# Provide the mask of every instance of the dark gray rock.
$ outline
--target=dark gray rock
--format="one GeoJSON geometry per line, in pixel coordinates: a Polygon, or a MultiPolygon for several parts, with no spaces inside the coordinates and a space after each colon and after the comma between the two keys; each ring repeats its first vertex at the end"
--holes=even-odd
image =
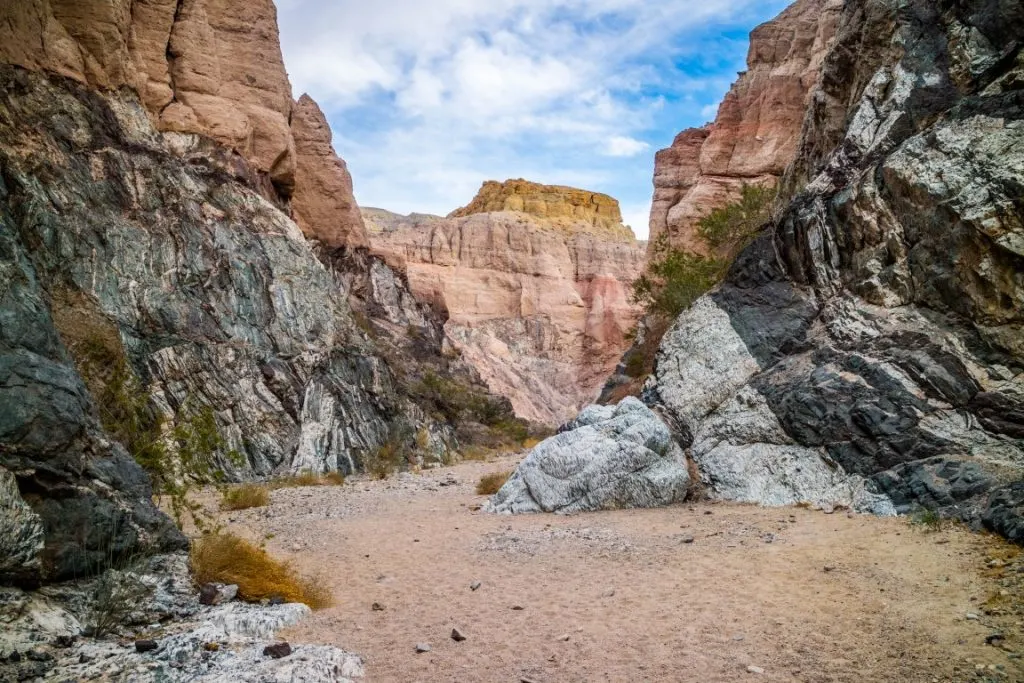
{"type": "Polygon", "coordinates": [[[993,492],[988,505],[982,517],[985,527],[1019,544],[1024,545],[1024,480],[1000,488],[993,492]]]}
{"type": "Polygon", "coordinates": [[[263,650],[264,656],[268,656],[274,659],[280,659],[288,656],[292,654],[292,648],[288,642],[278,642],[265,646],[263,650]]]}
{"type": "Polygon", "coordinates": [[[986,493],[995,486],[995,481],[978,462],[967,460],[955,460],[939,457],[921,461],[907,463],[875,475],[872,480],[878,490],[889,497],[900,514],[908,514],[920,508],[938,511],[944,516],[969,522],[978,519],[979,507],[983,507],[986,493]]]}

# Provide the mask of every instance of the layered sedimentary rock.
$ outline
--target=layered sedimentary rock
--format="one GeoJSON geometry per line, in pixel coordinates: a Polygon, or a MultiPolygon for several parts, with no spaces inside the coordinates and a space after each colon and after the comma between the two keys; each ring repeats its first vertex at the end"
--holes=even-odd
{"type": "Polygon", "coordinates": [[[553,426],[574,415],[579,408],[592,401],[627,344],[626,335],[635,323],[639,312],[629,299],[629,284],[642,271],[644,251],[625,227],[604,217],[619,217],[617,202],[601,199],[576,204],[576,199],[602,196],[574,189],[559,200],[562,190],[514,181],[507,184],[487,183],[471,207],[479,207],[484,213],[461,209],[457,218],[416,215],[401,217],[374,209],[365,210],[374,250],[405,269],[412,292],[446,319],[446,336],[495,392],[509,398],[519,416],[553,426]],[[494,198],[494,188],[530,186],[532,195],[546,197],[542,203],[494,198]],[[487,212],[488,208],[509,205],[537,211],[540,216],[520,211],[487,212]]]}
{"type": "Polygon", "coordinates": [[[618,201],[607,195],[569,187],[544,185],[519,179],[502,182],[486,181],[470,204],[451,213],[448,218],[466,217],[476,214],[512,211],[524,213],[546,220],[551,226],[560,226],[575,232],[580,224],[589,226],[588,232],[596,234],[604,233],[623,238],[634,236],[624,225],[618,201]]]}
{"type": "Polygon", "coordinates": [[[264,194],[285,206],[297,189],[298,177],[305,183],[295,200],[296,217],[306,234],[334,247],[365,246],[365,235],[352,197],[351,180],[330,147],[330,135],[316,106],[306,98],[294,103],[280,48],[275,8],[271,0],[240,3],[229,0],[29,0],[0,6],[0,61],[35,70],[50,71],[104,90],[127,86],[136,90],[158,130],[189,136],[203,136],[240,155],[265,183],[264,194]]]}
{"type": "Polygon", "coordinates": [[[753,30],[746,70],[724,98],[714,122],[704,128],[682,131],[670,147],[657,153],[654,180],[655,189],[650,222],[651,245],[664,233],[673,246],[704,254],[708,249],[694,232],[699,219],[712,210],[736,200],[744,184],[776,184],[795,157],[808,100],[817,79],[822,61],[835,34],[842,0],[799,0],[775,19],[753,30]]]}

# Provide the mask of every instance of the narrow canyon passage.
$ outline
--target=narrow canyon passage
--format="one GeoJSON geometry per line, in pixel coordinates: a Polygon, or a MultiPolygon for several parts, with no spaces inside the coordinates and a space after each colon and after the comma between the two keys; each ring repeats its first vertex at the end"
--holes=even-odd
{"type": "Polygon", "coordinates": [[[484,499],[473,492],[480,475],[513,467],[515,458],[488,463],[471,463],[382,481],[354,478],[341,487],[278,490],[270,507],[223,515],[230,530],[266,542],[268,549],[328,581],[339,603],[282,634],[294,642],[335,644],[364,656],[369,681],[769,681],[1021,681],[1024,669],[1001,648],[986,644],[987,635],[1003,633],[1007,650],[1020,650],[1020,601],[1021,557],[994,571],[1017,552],[997,541],[952,527],[929,533],[902,520],[793,508],[767,509],[741,505],[705,503],[654,510],[617,511],[573,516],[496,516],[474,510],[484,499]],[[449,638],[454,626],[468,637],[463,643],[449,638]],[[431,651],[417,654],[417,644],[430,644],[431,651]],[[985,613],[1001,604],[1003,615],[985,613]]]}

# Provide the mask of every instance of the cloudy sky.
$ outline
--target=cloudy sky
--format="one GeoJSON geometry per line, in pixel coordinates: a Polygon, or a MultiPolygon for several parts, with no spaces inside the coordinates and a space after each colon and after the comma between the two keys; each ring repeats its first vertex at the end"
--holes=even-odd
{"type": "Polygon", "coordinates": [[[285,60],[297,96],[306,91],[321,104],[333,127],[336,148],[351,167],[358,202],[399,212],[447,213],[468,202],[485,179],[525,178],[544,183],[569,185],[605,192],[621,200],[625,217],[641,237],[646,236],[654,152],[668,145],[679,130],[711,120],[719,102],[745,61],[748,30],[779,13],[789,0],[277,0],[285,60]]]}

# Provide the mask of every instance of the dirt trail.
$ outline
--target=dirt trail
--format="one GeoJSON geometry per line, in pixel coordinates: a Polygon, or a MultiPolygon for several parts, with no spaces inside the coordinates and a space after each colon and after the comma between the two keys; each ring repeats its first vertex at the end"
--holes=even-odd
{"type": "Polygon", "coordinates": [[[899,520],[791,508],[770,509],[728,504],[701,504],[654,510],[617,511],[573,516],[500,517],[473,510],[484,500],[472,490],[481,474],[513,467],[514,459],[469,464],[379,482],[353,478],[341,488],[279,489],[268,508],[223,515],[230,529],[267,542],[268,549],[329,581],[339,606],[317,613],[284,635],[292,640],[335,644],[365,656],[368,681],[476,682],[677,681],[923,682],[1024,681],[1024,668],[1013,653],[1023,652],[1020,556],[1004,567],[988,568],[991,558],[1012,556],[1014,551],[994,540],[953,528],[927,534],[899,520]],[[1007,636],[999,648],[985,643],[995,631],[1007,636]],[[469,638],[460,644],[449,638],[453,626],[469,638]],[[416,644],[429,643],[431,652],[416,654],[416,644]]]}

